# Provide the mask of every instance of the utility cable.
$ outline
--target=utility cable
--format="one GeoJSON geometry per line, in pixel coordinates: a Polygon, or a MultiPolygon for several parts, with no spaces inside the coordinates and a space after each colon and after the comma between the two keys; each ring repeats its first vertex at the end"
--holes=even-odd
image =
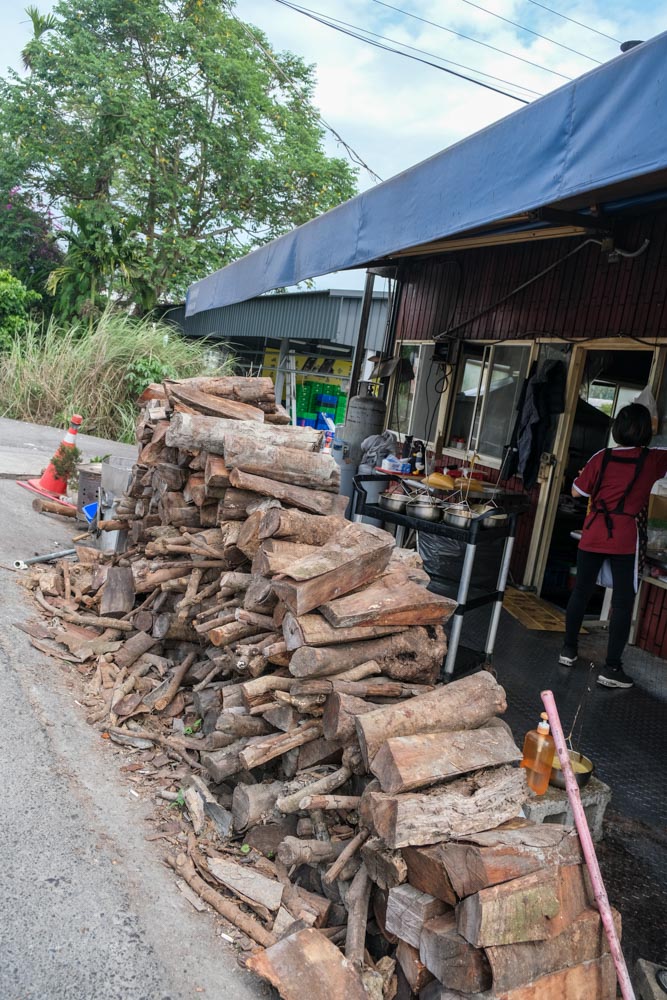
{"type": "Polygon", "coordinates": [[[263,53],[286,83],[294,96],[307,106],[308,110],[315,113],[317,119],[345,150],[352,161],[366,171],[374,181],[379,182],[383,180],[342,137],[339,132],[324,119],[314,107],[306,102],[304,97],[295,86],[293,81],[275,58],[271,51],[266,48],[247,24],[230,10],[229,14],[243,29],[253,42],[263,53]]]}
{"type": "Polygon", "coordinates": [[[489,90],[525,104],[531,103],[528,100],[477,79],[455,71],[441,65],[403,51],[396,49],[333,23],[325,17],[307,8],[301,7],[284,0],[276,0],[276,2],[315,21],[351,37],[355,38],[381,50],[391,52],[412,60],[439,70],[457,78],[466,80],[489,90]]]}
{"type": "Polygon", "coordinates": [[[489,74],[471,67],[440,56],[436,53],[413,46],[399,40],[353,24],[331,15],[323,15],[327,20],[378,39],[400,46],[404,49],[437,59],[449,65],[457,67],[498,82],[503,83],[536,96],[544,96],[543,92],[534,90],[512,81],[489,74]]]}
{"type": "Polygon", "coordinates": [[[599,65],[600,61],[569,46],[555,40],[521,24],[494,12],[470,0],[461,0],[465,4],[483,12],[532,35],[584,58],[599,65]]]}
{"type": "Polygon", "coordinates": [[[509,52],[490,44],[447,27],[439,23],[420,16],[388,3],[383,0],[371,0],[379,5],[405,15],[421,22],[449,33],[526,64],[569,81],[573,79],[567,75],[551,69],[540,64],[509,52]]]}
{"type": "Polygon", "coordinates": [[[563,19],[586,29],[601,36],[621,45],[621,40],[607,34],[589,25],[568,16],[535,0],[527,0],[532,4],[557,16],[563,19]]]}

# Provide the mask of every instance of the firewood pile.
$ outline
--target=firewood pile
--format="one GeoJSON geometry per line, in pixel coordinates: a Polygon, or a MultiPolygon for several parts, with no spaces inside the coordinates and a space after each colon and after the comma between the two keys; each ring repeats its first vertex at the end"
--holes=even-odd
{"type": "Polygon", "coordinates": [[[249,968],[270,981],[287,1000],[304,997],[441,1000],[466,995],[525,1000],[535,997],[613,997],[614,975],[598,913],[592,908],[576,833],[560,826],[537,826],[517,818],[528,795],[518,749],[501,715],[506,709],[505,692],[488,671],[445,685],[437,683],[447,645],[443,625],[456,605],[424,589],[428,580],[415,553],[398,549],[389,532],[344,520],[337,465],[322,449],[321,432],[289,426],[269,378],[197,378],[148,387],[138,425],[139,456],[127,491],[107,527],[128,530],[130,548],[117,556],[79,545],[78,561],[32,570],[27,581],[48,621],[21,625],[38,648],[71,664],[85,677],[88,720],[133,760],[123,769],[161,802],[160,834],[172,847],[166,859],[196,902],[204,901],[232,926],[249,968]]]}

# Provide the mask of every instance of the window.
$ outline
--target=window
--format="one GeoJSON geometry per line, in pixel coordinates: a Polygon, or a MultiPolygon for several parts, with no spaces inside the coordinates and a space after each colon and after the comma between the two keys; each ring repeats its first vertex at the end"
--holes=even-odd
{"type": "Polygon", "coordinates": [[[505,445],[509,443],[516,415],[516,408],[522,385],[527,373],[531,349],[530,345],[485,345],[465,344],[459,369],[459,385],[453,405],[448,445],[455,448],[462,439],[466,448],[491,459],[501,459],[505,445]]]}
{"type": "Polygon", "coordinates": [[[410,435],[416,439],[424,441],[434,441],[437,431],[437,414],[440,401],[442,374],[442,368],[433,363],[434,343],[420,344],[401,344],[399,355],[400,362],[396,370],[396,382],[390,416],[389,427],[403,437],[410,435]]]}

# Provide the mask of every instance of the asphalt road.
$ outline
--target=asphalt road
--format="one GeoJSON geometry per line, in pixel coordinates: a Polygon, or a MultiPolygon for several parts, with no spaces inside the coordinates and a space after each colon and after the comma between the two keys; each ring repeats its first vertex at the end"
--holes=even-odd
{"type": "Polygon", "coordinates": [[[232,1000],[251,1000],[268,995],[266,988],[238,965],[236,953],[221,937],[221,929],[212,913],[197,913],[176,888],[173,873],[163,865],[160,842],[146,842],[151,803],[135,798],[117,769],[123,761],[97,731],[85,723],[83,709],[76,705],[75,679],[55,661],[38,652],[12,623],[35,616],[31,599],[17,583],[17,574],[7,569],[14,560],[67,545],[73,533],[63,521],[32,512],[30,493],[6,479],[0,481],[0,666],[2,813],[0,820],[0,993],[2,1000],[232,1000]]]}

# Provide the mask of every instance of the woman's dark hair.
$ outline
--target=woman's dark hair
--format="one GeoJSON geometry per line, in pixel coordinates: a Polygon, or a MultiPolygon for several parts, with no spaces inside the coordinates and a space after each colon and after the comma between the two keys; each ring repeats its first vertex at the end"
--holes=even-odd
{"type": "Polygon", "coordinates": [[[650,412],[644,405],[633,403],[622,408],[618,413],[612,424],[612,435],[617,444],[626,447],[645,447],[650,443],[652,436],[652,425],[650,412]]]}

